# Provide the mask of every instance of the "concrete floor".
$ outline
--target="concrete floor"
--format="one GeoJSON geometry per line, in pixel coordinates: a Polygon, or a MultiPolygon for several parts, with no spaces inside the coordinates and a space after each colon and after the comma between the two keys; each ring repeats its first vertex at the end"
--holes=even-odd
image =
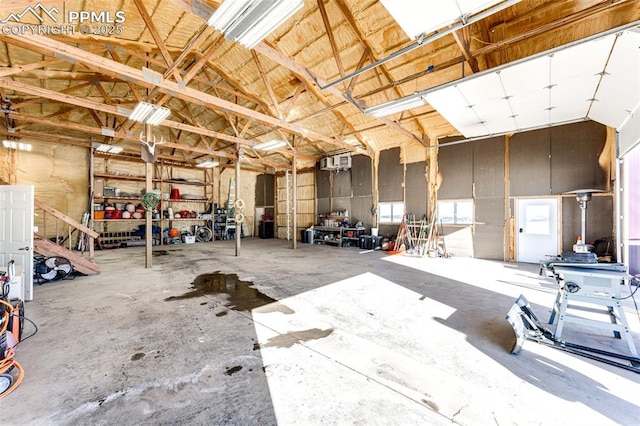
{"type": "MultiPolygon", "coordinates": [[[[26,315],[39,326],[38,334],[18,345],[16,358],[26,370],[24,382],[1,401],[3,424],[76,424],[329,425],[361,424],[576,425],[640,424],[640,375],[528,341],[518,356],[509,353],[516,337],[504,317],[517,297],[524,294],[541,320],[547,320],[557,289],[555,282],[538,276],[538,266],[485,261],[466,258],[437,259],[390,256],[383,252],[361,253],[359,249],[300,244],[294,252],[287,241],[244,238],[240,257],[235,257],[235,241],[154,247],[153,268],[144,269],[144,247],[96,252],[102,274],[35,286],[35,300],[26,304],[26,315]],[[222,288],[207,275],[215,272],[231,274],[222,288]],[[192,282],[211,284],[194,291],[192,282]]],[[[568,324],[563,337],[568,341],[628,354],[627,345],[601,331],[568,324]]],[[[631,299],[624,305],[636,343],[640,348],[640,323],[631,299]]]]}

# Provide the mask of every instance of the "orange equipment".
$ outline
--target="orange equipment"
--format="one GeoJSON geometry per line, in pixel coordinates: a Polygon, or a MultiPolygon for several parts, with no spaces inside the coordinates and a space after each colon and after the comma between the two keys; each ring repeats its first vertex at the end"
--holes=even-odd
{"type": "Polygon", "coordinates": [[[4,300],[0,299],[0,309],[3,315],[2,324],[0,327],[0,398],[2,398],[10,393],[20,384],[24,377],[24,370],[14,358],[15,353],[14,346],[18,343],[21,336],[21,325],[20,311],[21,301],[15,306],[4,300]]]}

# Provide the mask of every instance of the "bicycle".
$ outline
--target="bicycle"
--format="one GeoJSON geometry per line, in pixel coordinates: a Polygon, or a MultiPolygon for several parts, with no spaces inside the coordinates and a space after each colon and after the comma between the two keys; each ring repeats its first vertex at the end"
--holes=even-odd
{"type": "Polygon", "coordinates": [[[35,254],[33,260],[33,276],[34,280],[37,284],[65,279],[71,275],[73,270],[73,266],[71,262],[68,258],[61,256],[47,256],[35,254]]]}

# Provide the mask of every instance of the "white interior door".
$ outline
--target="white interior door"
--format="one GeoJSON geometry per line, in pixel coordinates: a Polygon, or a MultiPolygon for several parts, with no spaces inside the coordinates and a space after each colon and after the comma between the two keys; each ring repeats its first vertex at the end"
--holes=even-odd
{"type": "Polygon", "coordinates": [[[549,255],[558,255],[558,198],[545,198],[543,199],[517,199],[517,214],[516,231],[517,235],[516,252],[516,260],[519,262],[532,263],[538,263],[549,255]]]}
{"type": "Polygon", "coordinates": [[[0,265],[4,266],[11,260],[15,260],[15,264],[23,266],[24,274],[25,300],[33,300],[33,246],[34,224],[34,187],[30,185],[0,185],[0,265]]]}

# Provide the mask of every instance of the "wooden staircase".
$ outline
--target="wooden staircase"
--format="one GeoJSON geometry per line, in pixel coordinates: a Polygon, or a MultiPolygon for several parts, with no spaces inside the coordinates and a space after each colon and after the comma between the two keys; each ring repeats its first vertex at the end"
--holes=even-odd
{"type": "Polygon", "coordinates": [[[67,247],[55,243],[45,237],[49,234],[46,229],[41,230],[44,235],[34,234],[34,251],[45,256],[62,256],[68,259],[72,263],[74,270],[86,275],[94,275],[100,272],[99,266],[93,262],[94,258],[94,240],[99,238],[100,234],[93,230],[69,217],[63,213],[37,199],[34,199],[34,207],[39,210],[43,217],[43,223],[47,223],[46,217],[51,214],[55,219],[56,235],[54,239],[57,242],[60,236],[58,232],[59,227],[58,222],[66,223],[68,231],[67,239],[67,247]],[[72,251],[71,234],[77,230],[88,237],[88,258],[85,257],[85,251],[72,251]]]}
{"type": "Polygon", "coordinates": [[[63,256],[69,260],[76,271],[86,275],[94,275],[100,272],[99,266],[92,261],[79,254],[49,240],[40,238],[37,234],[34,238],[34,251],[45,256],[63,256]]]}

